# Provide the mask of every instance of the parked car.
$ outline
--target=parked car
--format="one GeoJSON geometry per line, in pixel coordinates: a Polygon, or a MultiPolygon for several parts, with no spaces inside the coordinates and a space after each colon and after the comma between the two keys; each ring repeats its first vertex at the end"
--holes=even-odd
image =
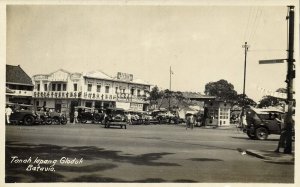
{"type": "Polygon", "coordinates": [[[52,121],[52,124],[61,125],[59,124],[63,125],[67,124],[67,120],[66,115],[60,112],[51,111],[49,113],[48,111],[48,115],[51,117],[52,121]]]}
{"type": "Polygon", "coordinates": [[[104,113],[99,113],[97,109],[88,107],[81,106],[77,106],[76,108],[75,106],[75,110],[78,110],[78,121],[82,123],[87,123],[87,121],[91,121],[93,123],[100,123],[104,118],[104,113]]]}
{"type": "Polygon", "coordinates": [[[284,118],[285,113],[281,111],[272,109],[265,109],[247,108],[249,109],[245,109],[247,125],[243,126],[243,131],[247,134],[249,138],[254,139],[264,140],[268,138],[268,135],[273,134],[280,134],[281,132],[281,125],[278,119],[280,120],[284,118]]]}
{"type": "Polygon", "coordinates": [[[127,118],[125,114],[125,110],[121,108],[107,108],[106,111],[106,115],[104,119],[104,122],[105,128],[108,128],[112,126],[120,126],[120,128],[124,128],[123,127],[126,129],[127,128],[127,124],[128,122],[127,118]]]}
{"type": "Polygon", "coordinates": [[[52,122],[51,117],[44,112],[42,111],[36,111],[34,110],[32,105],[18,104],[13,104],[12,109],[13,107],[13,112],[10,117],[10,120],[12,124],[16,124],[17,125],[21,124],[25,125],[42,124],[46,124],[50,125],[52,122]]]}

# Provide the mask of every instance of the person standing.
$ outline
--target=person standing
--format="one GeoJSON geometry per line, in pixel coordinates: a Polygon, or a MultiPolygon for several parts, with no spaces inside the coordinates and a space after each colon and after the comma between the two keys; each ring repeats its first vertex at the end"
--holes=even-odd
{"type": "Polygon", "coordinates": [[[127,117],[127,119],[130,126],[132,123],[132,117],[130,113],[131,112],[128,112],[127,117]]]}
{"type": "Polygon", "coordinates": [[[10,116],[13,112],[11,108],[7,105],[5,111],[7,122],[7,124],[10,124],[10,116]]]}
{"type": "Polygon", "coordinates": [[[286,126],[284,122],[284,120],[282,117],[280,120],[279,115],[274,115],[276,121],[280,126],[281,134],[278,144],[277,148],[276,148],[275,152],[279,153],[281,148],[285,148],[286,140],[285,142],[287,134],[286,130],[286,126]]]}
{"type": "Polygon", "coordinates": [[[73,124],[79,123],[78,122],[78,111],[76,109],[74,112],[74,117],[73,124]]]}

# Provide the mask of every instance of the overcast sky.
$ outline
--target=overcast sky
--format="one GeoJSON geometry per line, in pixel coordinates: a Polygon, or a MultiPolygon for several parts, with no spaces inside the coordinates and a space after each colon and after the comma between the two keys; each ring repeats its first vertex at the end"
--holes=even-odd
{"type": "Polygon", "coordinates": [[[257,7],[235,6],[161,6],[69,6],[22,6],[7,6],[7,64],[20,65],[30,76],[42,73],[49,73],[61,68],[71,72],[85,72],[95,70],[101,70],[111,75],[116,75],[119,71],[133,74],[135,78],[140,78],[154,85],[164,88],[169,88],[169,69],[171,65],[173,70],[172,83],[172,90],[204,92],[205,83],[225,79],[233,84],[238,93],[242,93],[243,83],[244,51],[242,46],[246,40],[250,46],[248,54],[246,93],[249,97],[257,101],[264,95],[257,90],[256,85],[272,91],[285,86],[286,64],[259,65],[257,60],[266,59],[286,58],[287,40],[287,27],[285,18],[287,14],[287,6],[261,6],[257,7]]]}

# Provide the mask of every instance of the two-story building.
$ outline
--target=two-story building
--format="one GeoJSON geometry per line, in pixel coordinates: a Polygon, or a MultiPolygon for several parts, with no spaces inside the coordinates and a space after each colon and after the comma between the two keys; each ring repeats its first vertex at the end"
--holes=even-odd
{"type": "Polygon", "coordinates": [[[6,102],[9,103],[27,104],[31,104],[32,97],[33,91],[33,84],[30,77],[20,66],[6,65],[6,102]]]}
{"type": "Polygon", "coordinates": [[[147,95],[150,91],[150,84],[138,79],[133,79],[133,75],[124,73],[118,73],[116,77],[112,77],[101,71],[94,71],[81,74],[79,73],[71,73],[61,69],[49,74],[41,74],[33,76],[33,80],[35,85],[34,93],[33,97],[35,106],[38,108],[43,106],[64,112],[68,114],[73,112],[75,106],[80,106],[93,107],[97,109],[101,109],[109,107],[114,107],[123,108],[126,110],[140,111],[147,110],[149,103],[146,99],[147,95]]]}

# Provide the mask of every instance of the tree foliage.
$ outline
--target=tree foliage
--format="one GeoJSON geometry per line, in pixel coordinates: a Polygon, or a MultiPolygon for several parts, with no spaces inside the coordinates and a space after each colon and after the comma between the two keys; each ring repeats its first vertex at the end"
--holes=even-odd
{"type": "MultiPolygon", "coordinates": [[[[240,106],[240,107],[244,106],[243,99],[243,94],[238,94],[234,103],[236,105],[240,106]]],[[[246,95],[245,96],[245,106],[251,106],[255,107],[257,104],[257,103],[246,95]]]]}
{"type": "Polygon", "coordinates": [[[227,81],[223,79],[220,80],[216,82],[210,82],[205,85],[205,90],[204,92],[206,95],[215,96],[220,99],[225,100],[231,101],[235,100],[237,96],[237,92],[234,90],[234,86],[230,83],[227,81]]]}
{"type": "Polygon", "coordinates": [[[260,108],[272,106],[276,106],[280,104],[280,101],[283,101],[283,99],[278,98],[268,95],[266,96],[264,96],[260,101],[258,107],[260,108]]]}
{"type": "Polygon", "coordinates": [[[151,103],[157,104],[158,98],[159,100],[162,96],[163,94],[160,90],[159,92],[159,88],[156,86],[154,87],[153,87],[149,94],[150,95],[148,99],[149,99],[151,103]]]}

